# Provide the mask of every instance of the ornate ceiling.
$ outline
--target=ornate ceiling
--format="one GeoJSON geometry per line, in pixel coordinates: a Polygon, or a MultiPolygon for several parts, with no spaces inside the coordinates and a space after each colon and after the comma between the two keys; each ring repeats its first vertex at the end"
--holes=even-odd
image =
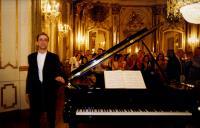
{"type": "Polygon", "coordinates": [[[105,3],[103,2],[108,3],[113,3],[113,4],[117,3],[123,5],[139,5],[137,6],[143,5],[148,6],[155,5],[159,5],[166,4],[166,0],[88,0],[92,2],[97,2],[97,1],[101,2],[105,3]]]}

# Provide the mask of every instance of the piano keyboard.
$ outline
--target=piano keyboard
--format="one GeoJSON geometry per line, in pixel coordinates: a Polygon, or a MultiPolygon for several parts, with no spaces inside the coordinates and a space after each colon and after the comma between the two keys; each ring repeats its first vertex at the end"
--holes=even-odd
{"type": "Polygon", "coordinates": [[[140,110],[136,111],[132,109],[78,109],[77,108],[76,115],[83,116],[192,116],[192,113],[188,111],[156,111],[140,110]]]}

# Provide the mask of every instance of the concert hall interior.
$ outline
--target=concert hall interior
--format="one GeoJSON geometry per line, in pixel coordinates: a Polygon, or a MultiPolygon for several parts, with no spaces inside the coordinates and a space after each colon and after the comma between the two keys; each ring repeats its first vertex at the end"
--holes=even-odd
{"type": "MultiPolygon", "coordinates": [[[[100,127],[111,128],[116,128],[120,127],[127,128],[131,127],[154,128],[196,128],[200,127],[199,121],[200,117],[200,5],[200,0],[0,0],[0,128],[29,128],[30,106],[26,92],[27,75],[29,70],[28,55],[38,51],[37,41],[37,35],[42,32],[46,33],[49,37],[48,47],[48,51],[57,54],[60,60],[62,73],[65,83],[60,83],[57,89],[56,112],[56,117],[55,122],[56,128],[96,128],[100,127]]],[[[42,127],[48,128],[47,114],[43,112],[40,121],[42,127]]]]}

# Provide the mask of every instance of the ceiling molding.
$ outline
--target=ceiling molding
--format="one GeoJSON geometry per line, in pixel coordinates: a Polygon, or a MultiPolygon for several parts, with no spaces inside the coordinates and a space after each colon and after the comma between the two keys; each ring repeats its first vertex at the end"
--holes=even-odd
{"type": "Polygon", "coordinates": [[[133,0],[135,1],[131,0],[92,0],[92,2],[99,2],[97,1],[104,3],[116,4],[116,3],[121,5],[125,5],[140,6],[147,6],[158,5],[162,5],[166,4],[166,0],[133,0]]]}

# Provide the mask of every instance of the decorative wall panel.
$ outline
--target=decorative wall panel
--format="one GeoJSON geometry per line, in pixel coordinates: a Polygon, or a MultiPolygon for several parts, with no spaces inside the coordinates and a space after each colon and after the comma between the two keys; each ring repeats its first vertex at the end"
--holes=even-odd
{"type": "Polygon", "coordinates": [[[12,84],[5,84],[1,87],[0,91],[1,89],[1,108],[6,109],[14,108],[15,106],[16,104],[17,106],[17,88],[14,84],[10,83],[12,84]]]}
{"type": "Polygon", "coordinates": [[[150,28],[152,27],[152,11],[150,7],[122,7],[120,14],[120,33],[121,37],[120,38],[121,40],[129,36],[145,27],[150,28]]]}
{"type": "Polygon", "coordinates": [[[29,53],[30,55],[32,43],[32,20],[31,9],[33,0],[0,0],[0,112],[6,112],[15,110],[24,109],[28,108],[28,105],[25,100],[25,86],[28,66],[27,63],[27,57],[29,53]]]}
{"type": "Polygon", "coordinates": [[[18,0],[1,0],[0,9],[1,10],[0,15],[1,19],[0,24],[0,62],[0,68],[4,69],[8,67],[17,68],[18,66],[18,27],[18,0]]]}
{"type": "MultiPolygon", "coordinates": [[[[125,6],[121,8],[120,13],[120,29],[119,33],[120,37],[120,41],[124,40],[124,39],[142,29],[146,27],[147,29],[152,27],[152,9],[151,7],[139,6],[132,6],[134,7],[129,6],[125,6]]],[[[152,50],[153,50],[153,42],[154,44],[153,35],[151,34],[149,35],[143,39],[146,45],[152,50]]],[[[129,51],[128,49],[129,54],[131,51],[131,53],[136,52],[136,49],[143,49],[142,43],[137,43],[139,44],[133,45],[131,47],[129,51]]]]}

